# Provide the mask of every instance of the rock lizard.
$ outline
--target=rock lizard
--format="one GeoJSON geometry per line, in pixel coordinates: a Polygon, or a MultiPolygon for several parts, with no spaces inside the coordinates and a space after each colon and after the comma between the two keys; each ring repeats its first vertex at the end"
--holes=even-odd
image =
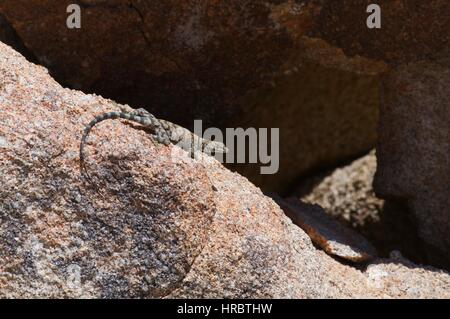
{"type": "Polygon", "coordinates": [[[172,144],[177,145],[189,152],[191,157],[195,158],[196,151],[200,151],[209,155],[213,152],[224,153],[228,151],[227,147],[221,142],[204,139],[196,135],[187,129],[165,120],[159,119],[144,109],[134,109],[114,103],[121,111],[106,112],[95,117],[90,123],[85,126],[80,144],[80,168],[83,173],[85,157],[84,150],[88,135],[93,127],[97,124],[105,120],[112,119],[123,119],[141,124],[150,131],[153,139],[157,142],[166,145],[172,144]]]}

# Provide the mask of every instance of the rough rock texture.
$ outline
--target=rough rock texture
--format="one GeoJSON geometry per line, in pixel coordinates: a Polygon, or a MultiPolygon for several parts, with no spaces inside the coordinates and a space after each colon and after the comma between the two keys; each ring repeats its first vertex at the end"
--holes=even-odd
{"type": "Polygon", "coordinates": [[[375,179],[375,190],[381,197],[394,198],[407,204],[415,217],[420,236],[429,245],[427,249],[431,257],[441,260],[442,264],[450,267],[450,145],[450,66],[449,61],[417,62],[400,67],[384,77],[378,145],[377,150],[379,164],[375,179]]]}
{"type": "Polygon", "coordinates": [[[326,214],[323,208],[318,205],[304,203],[293,197],[286,200],[279,198],[276,199],[277,204],[282,208],[284,212],[294,223],[302,228],[310,237],[313,243],[325,250],[328,254],[340,257],[347,260],[361,263],[372,259],[378,254],[373,246],[362,236],[350,228],[346,227],[326,214]]]}
{"type": "Polygon", "coordinates": [[[261,176],[258,165],[232,167],[268,191],[285,189],[301,176],[323,166],[332,166],[341,161],[367,151],[375,145],[378,110],[378,74],[386,70],[384,63],[358,57],[347,58],[343,52],[321,40],[305,36],[315,27],[323,1],[260,0],[214,1],[181,0],[159,1],[116,0],[112,1],[80,1],[82,12],[82,25],[80,30],[71,30],[66,27],[66,7],[71,1],[14,0],[0,2],[0,11],[25,45],[59,82],[87,92],[100,94],[131,105],[145,107],[157,115],[191,128],[196,117],[204,120],[204,126],[235,127],[279,127],[281,134],[281,168],[277,175],[261,176]]]}
{"type": "Polygon", "coordinates": [[[301,200],[310,203],[317,204],[324,208],[329,215],[344,220],[354,227],[362,226],[379,220],[379,216],[384,206],[384,200],[377,198],[373,190],[372,184],[374,175],[376,170],[376,159],[375,152],[373,149],[369,154],[350,163],[334,170],[319,174],[312,178],[301,181],[294,193],[298,195],[301,200]]]}
{"type": "Polygon", "coordinates": [[[43,68],[31,64],[7,46],[0,44],[0,240],[0,297],[303,297],[323,297],[450,298],[450,274],[436,269],[414,265],[395,253],[390,259],[378,259],[363,270],[344,265],[314,247],[306,234],[286,217],[275,203],[242,177],[227,170],[212,158],[206,158],[204,163],[192,160],[175,146],[154,145],[146,133],[135,125],[126,125],[119,121],[108,121],[96,127],[90,138],[87,163],[94,183],[89,183],[80,177],[78,153],[79,141],[84,124],[96,114],[112,107],[108,101],[99,97],[61,88],[43,68]]]}
{"type": "Polygon", "coordinates": [[[301,181],[292,195],[307,203],[317,204],[324,208],[327,214],[364,235],[376,248],[380,256],[387,257],[394,250],[401,251],[403,255],[417,262],[426,263],[434,262],[427,257],[422,242],[418,236],[416,227],[406,207],[397,202],[378,198],[375,194],[372,185],[377,166],[375,153],[374,149],[368,154],[341,167],[315,175],[316,176],[301,181]]]}
{"type": "Polygon", "coordinates": [[[146,295],[157,297],[169,293],[185,276],[207,240],[208,232],[214,213],[214,198],[208,178],[198,164],[172,162],[170,149],[155,147],[142,131],[134,130],[119,123],[108,123],[103,126],[103,138],[96,137],[95,141],[100,150],[90,158],[91,175],[96,185],[87,184],[80,176],[77,146],[79,142],[82,125],[90,120],[94,114],[105,110],[105,105],[93,105],[104,101],[96,97],[61,89],[41,68],[29,65],[16,54],[2,45],[1,50],[1,124],[0,128],[1,162],[0,203],[1,221],[0,226],[1,266],[0,291],[2,296],[59,296],[133,297],[146,295]]]}

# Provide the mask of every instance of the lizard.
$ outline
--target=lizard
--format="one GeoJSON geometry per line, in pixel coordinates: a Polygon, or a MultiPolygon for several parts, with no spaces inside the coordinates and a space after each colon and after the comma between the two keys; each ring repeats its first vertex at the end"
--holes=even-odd
{"type": "Polygon", "coordinates": [[[171,143],[179,146],[188,152],[192,158],[196,158],[196,152],[200,151],[209,155],[213,152],[226,153],[228,150],[224,144],[218,141],[213,141],[205,139],[196,135],[187,129],[171,122],[157,118],[146,110],[141,108],[135,109],[128,107],[128,109],[124,106],[114,103],[120,110],[103,113],[97,116],[85,126],[81,139],[79,152],[80,160],[80,170],[84,172],[84,165],[85,157],[84,150],[87,139],[90,132],[95,125],[103,121],[111,119],[122,119],[141,124],[151,132],[151,136],[153,140],[166,146],[171,143]]]}

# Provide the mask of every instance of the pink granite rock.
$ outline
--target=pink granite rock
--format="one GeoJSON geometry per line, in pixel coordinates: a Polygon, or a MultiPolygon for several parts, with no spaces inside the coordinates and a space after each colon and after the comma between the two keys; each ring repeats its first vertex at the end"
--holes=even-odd
{"type": "Polygon", "coordinates": [[[45,69],[31,64],[10,48],[0,42],[0,297],[53,297],[118,298],[193,297],[342,298],[346,297],[419,298],[450,298],[450,275],[444,271],[412,264],[397,254],[390,259],[377,259],[364,270],[342,264],[313,246],[308,236],[288,219],[274,202],[244,178],[228,170],[210,157],[203,161],[193,160],[175,146],[154,145],[146,133],[137,126],[118,121],[107,121],[95,127],[89,140],[87,163],[94,183],[90,183],[80,176],[78,150],[83,127],[94,115],[114,107],[110,102],[100,97],[62,88],[50,77],[45,69]]]}
{"type": "Polygon", "coordinates": [[[430,62],[423,61],[406,65],[387,74],[384,79],[378,144],[377,148],[378,166],[374,183],[375,191],[384,198],[393,198],[407,204],[410,209],[420,236],[428,246],[426,250],[435,263],[450,267],[450,128],[450,65],[444,61],[430,62]]]}

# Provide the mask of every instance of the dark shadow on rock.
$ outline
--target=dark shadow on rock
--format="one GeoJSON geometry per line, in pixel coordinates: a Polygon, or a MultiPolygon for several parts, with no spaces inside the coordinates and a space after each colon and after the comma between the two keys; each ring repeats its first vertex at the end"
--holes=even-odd
{"type": "Polygon", "coordinates": [[[26,47],[21,39],[6,18],[1,12],[0,15],[0,41],[10,46],[23,55],[29,61],[33,63],[38,64],[39,62],[36,56],[26,47]]]}

